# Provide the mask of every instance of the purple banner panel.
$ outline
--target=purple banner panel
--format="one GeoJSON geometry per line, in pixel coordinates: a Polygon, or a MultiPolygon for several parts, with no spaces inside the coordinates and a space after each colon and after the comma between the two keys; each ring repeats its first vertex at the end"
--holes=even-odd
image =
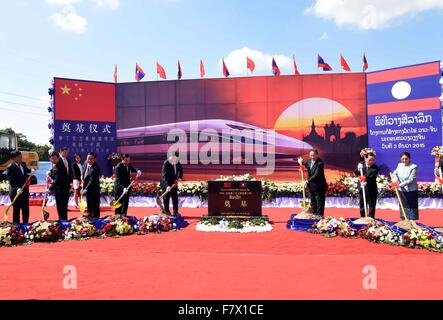
{"type": "Polygon", "coordinates": [[[77,153],[81,155],[83,161],[85,161],[86,157],[89,152],[94,152],[97,157],[97,162],[102,170],[102,174],[106,176],[112,175],[112,165],[107,159],[108,155],[116,150],[116,124],[112,122],[80,121],[75,121],[55,120],[55,149],[59,151],[61,147],[66,146],[70,149],[70,157],[72,158],[75,153],[77,153]]]}

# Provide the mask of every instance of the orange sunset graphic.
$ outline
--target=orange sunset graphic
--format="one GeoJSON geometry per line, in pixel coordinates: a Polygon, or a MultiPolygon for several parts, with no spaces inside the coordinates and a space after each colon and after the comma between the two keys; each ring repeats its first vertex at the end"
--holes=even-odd
{"type": "Polygon", "coordinates": [[[311,132],[314,123],[316,132],[321,136],[325,136],[325,126],[340,126],[340,137],[332,137],[330,138],[338,140],[346,135],[346,133],[351,132],[358,136],[365,134],[365,128],[359,125],[359,119],[355,119],[354,115],[343,105],[335,101],[324,98],[309,98],[297,102],[291,105],[282,112],[275,124],[274,129],[280,133],[296,138],[301,140],[311,132]]]}

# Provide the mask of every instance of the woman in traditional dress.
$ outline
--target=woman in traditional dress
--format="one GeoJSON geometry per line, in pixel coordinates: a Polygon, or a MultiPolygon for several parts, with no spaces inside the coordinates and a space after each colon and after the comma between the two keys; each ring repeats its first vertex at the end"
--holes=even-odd
{"type": "Polygon", "coordinates": [[[398,188],[405,212],[403,213],[400,206],[400,215],[403,220],[405,214],[408,220],[419,220],[418,205],[418,195],[417,172],[417,165],[412,163],[411,162],[411,155],[407,152],[403,152],[401,155],[401,163],[398,164],[397,168],[394,172],[394,176],[398,183],[398,188]]]}

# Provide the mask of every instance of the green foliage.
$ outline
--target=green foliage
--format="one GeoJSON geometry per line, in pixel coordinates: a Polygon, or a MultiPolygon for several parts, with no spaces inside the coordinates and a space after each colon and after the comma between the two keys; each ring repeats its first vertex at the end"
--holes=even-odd
{"type": "Polygon", "coordinates": [[[17,135],[18,149],[24,151],[32,151],[38,153],[40,162],[41,161],[49,161],[49,153],[50,146],[46,145],[39,145],[32,142],[28,140],[27,136],[21,133],[16,132],[11,128],[7,128],[5,129],[1,129],[1,131],[10,134],[15,134],[17,135]]]}

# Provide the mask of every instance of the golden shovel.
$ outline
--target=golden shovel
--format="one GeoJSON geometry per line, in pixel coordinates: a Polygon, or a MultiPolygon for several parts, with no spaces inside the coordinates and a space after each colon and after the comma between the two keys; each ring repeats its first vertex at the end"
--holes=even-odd
{"type": "Polygon", "coordinates": [[[87,210],[87,203],[84,199],[83,195],[81,195],[79,203],[78,202],[79,209],[81,213],[85,213],[87,210]]]}
{"type": "Polygon", "coordinates": [[[129,185],[126,189],[127,189],[125,193],[124,191],[122,194],[117,200],[111,201],[110,206],[111,208],[116,209],[121,207],[122,205],[122,203],[120,202],[124,196],[128,193],[132,186],[136,181],[138,179],[134,179],[129,185]]]}

